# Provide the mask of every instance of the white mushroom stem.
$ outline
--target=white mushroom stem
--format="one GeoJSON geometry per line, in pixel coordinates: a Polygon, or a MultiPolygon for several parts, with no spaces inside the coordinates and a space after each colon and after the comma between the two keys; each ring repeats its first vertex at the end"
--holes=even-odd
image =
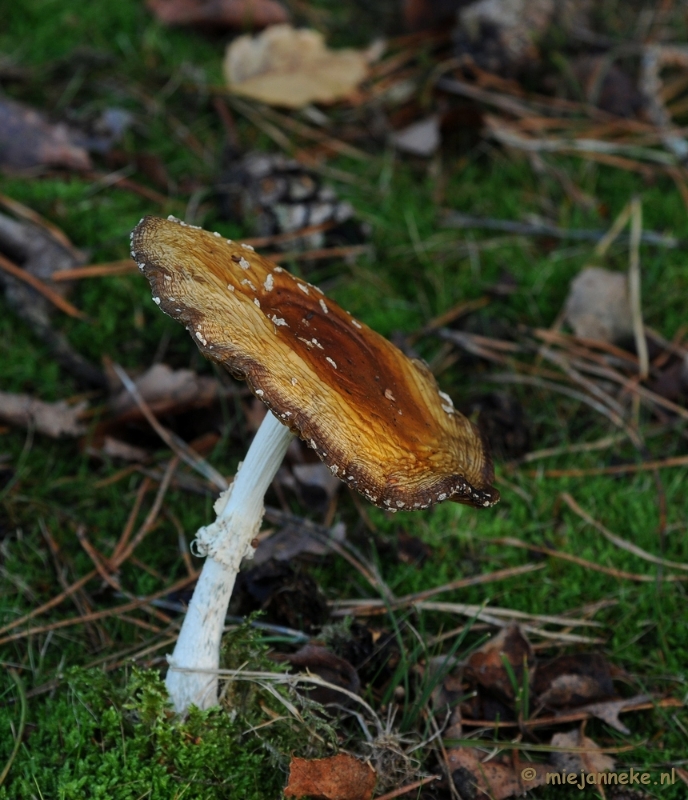
{"type": "Polygon", "coordinates": [[[197,554],[207,556],[185,618],[172,656],[168,656],[169,668],[165,684],[176,711],[183,712],[192,704],[204,709],[218,704],[218,675],[220,647],[228,605],[242,560],[253,556],[254,550],[252,543],[259,530],[264,512],[264,495],[281,463],[294,434],[269,411],[258,431],[232,484],[217,500],[214,507],[218,516],[213,524],[199,529],[194,543],[197,554]]]}

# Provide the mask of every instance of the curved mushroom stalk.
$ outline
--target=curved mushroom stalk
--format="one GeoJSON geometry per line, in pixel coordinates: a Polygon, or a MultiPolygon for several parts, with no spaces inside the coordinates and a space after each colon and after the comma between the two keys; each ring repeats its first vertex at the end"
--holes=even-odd
{"type": "Polygon", "coordinates": [[[183,712],[192,704],[204,709],[218,704],[218,675],[220,647],[228,605],[242,560],[253,555],[252,542],[258,532],[264,512],[263,502],[265,493],[281,463],[294,434],[269,412],[262,423],[232,484],[220,497],[215,505],[217,520],[210,525],[199,529],[195,541],[197,552],[207,557],[196,586],[172,656],[168,656],[169,668],[165,684],[176,711],[183,712]]]}

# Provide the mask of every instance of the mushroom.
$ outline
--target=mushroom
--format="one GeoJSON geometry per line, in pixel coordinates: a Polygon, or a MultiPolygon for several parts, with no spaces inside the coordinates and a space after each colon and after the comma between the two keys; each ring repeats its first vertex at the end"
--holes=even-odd
{"type": "Polygon", "coordinates": [[[186,326],[202,353],[242,379],[269,410],[230,488],[216,502],[217,521],[197,531],[195,552],[207,556],[172,656],[166,682],[175,709],[183,712],[191,703],[205,709],[217,703],[219,648],[228,603],[242,559],[253,555],[253,541],[264,514],[263,497],[294,435],[306,441],[331,472],[374,504],[389,511],[425,509],[447,499],[479,507],[492,506],[500,497],[492,486],[493,468],[485,443],[475,426],[455,409],[424,363],[409,359],[392,344],[324,296],[321,291],[254,252],[252,248],[177,220],[145,217],[132,233],[132,256],[151,284],[155,304],[186,326]]]}

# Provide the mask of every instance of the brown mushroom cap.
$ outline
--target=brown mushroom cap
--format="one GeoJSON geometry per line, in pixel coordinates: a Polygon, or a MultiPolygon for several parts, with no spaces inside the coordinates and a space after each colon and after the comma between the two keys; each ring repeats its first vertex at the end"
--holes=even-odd
{"type": "Polygon", "coordinates": [[[439,391],[435,379],[423,362],[408,359],[395,346],[325,297],[318,288],[294,276],[244,245],[176,220],[145,217],[132,233],[132,255],[152,285],[153,299],[165,313],[184,323],[204,355],[224,365],[234,376],[246,380],[252,390],[285,425],[311,445],[333,473],[380,508],[415,510],[449,498],[479,507],[494,505],[500,494],[490,485],[493,478],[492,463],[481,435],[470,421],[453,409],[450,398],[439,391]]]}

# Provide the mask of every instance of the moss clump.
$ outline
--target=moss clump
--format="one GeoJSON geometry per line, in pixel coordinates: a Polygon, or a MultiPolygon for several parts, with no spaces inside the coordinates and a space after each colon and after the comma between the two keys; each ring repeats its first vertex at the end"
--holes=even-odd
{"type": "MultiPolygon", "coordinates": [[[[165,800],[182,797],[186,800],[260,800],[279,797],[285,781],[291,754],[313,757],[327,752],[328,726],[286,687],[275,687],[272,692],[257,684],[240,681],[239,707],[193,710],[181,721],[172,714],[164,685],[157,671],[135,670],[124,684],[98,670],[73,669],[66,675],[63,685],[52,698],[31,705],[23,743],[0,793],[0,800],[34,800],[40,798],[59,800],[165,800]],[[301,721],[289,714],[278,695],[289,693],[288,704],[301,705],[301,721]]],[[[233,663],[243,654],[259,656],[259,669],[270,666],[252,636],[244,627],[225,651],[233,663]]],[[[0,765],[9,758],[13,745],[12,727],[18,716],[17,706],[7,705],[0,710],[0,765]]]]}

